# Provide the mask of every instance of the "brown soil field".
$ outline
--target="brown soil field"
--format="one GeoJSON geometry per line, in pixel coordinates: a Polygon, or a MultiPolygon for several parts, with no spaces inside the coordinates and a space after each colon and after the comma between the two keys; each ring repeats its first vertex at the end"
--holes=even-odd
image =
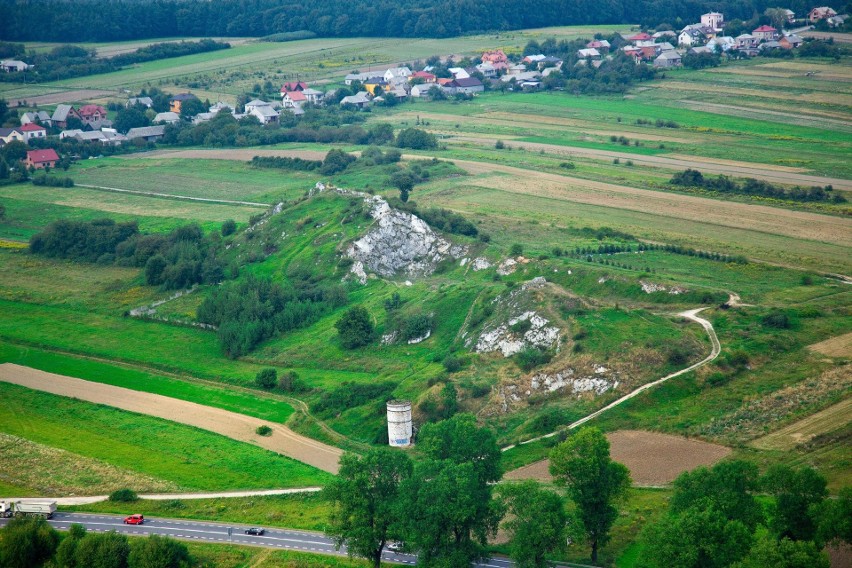
{"type": "Polygon", "coordinates": [[[45,372],[9,363],[0,364],[0,380],[29,388],[143,414],[208,430],[242,442],[247,442],[284,455],[331,473],[337,473],[341,450],[295,433],[285,426],[256,418],[220,409],[172,398],[45,372]],[[255,434],[256,427],[267,425],[273,429],[273,433],[269,438],[255,434]]]}
{"type": "Polygon", "coordinates": [[[846,334],[828,339],[818,343],[810,345],[809,348],[814,351],[832,357],[848,357],[852,356],[852,332],[846,334]]]}
{"type": "MultiPolygon", "coordinates": [[[[681,473],[703,466],[709,466],[728,456],[732,452],[728,447],[671,435],[644,431],[621,430],[606,435],[610,442],[612,459],[627,466],[630,471],[634,486],[657,486],[670,484],[681,473]]],[[[548,471],[550,460],[543,460],[506,473],[504,479],[512,480],[535,479],[548,482],[553,480],[548,471]]]]}
{"type": "Polygon", "coordinates": [[[794,448],[798,445],[809,441],[817,435],[834,431],[848,423],[852,412],[852,397],[823,410],[751,442],[750,445],[759,449],[787,451],[794,448]]]}
{"type": "Polygon", "coordinates": [[[9,106],[15,106],[19,104],[19,101],[25,101],[30,105],[36,104],[39,105],[48,105],[53,104],[68,103],[76,101],[84,101],[95,98],[115,95],[115,91],[91,89],[81,89],[61,92],[18,99],[13,99],[9,101],[9,106]]]}

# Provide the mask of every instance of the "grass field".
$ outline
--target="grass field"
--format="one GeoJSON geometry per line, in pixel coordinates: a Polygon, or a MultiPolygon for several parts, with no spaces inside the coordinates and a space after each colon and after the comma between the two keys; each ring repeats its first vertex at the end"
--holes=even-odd
{"type": "Polygon", "coordinates": [[[0,385],[0,431],[48,446],[68,451],[173,484],[179,488],[203,490],[297,487],[321,484],[329,478],[327,474],[288,458],[216,435],[170,422],[34,391],[5,383],[0,385]]]}

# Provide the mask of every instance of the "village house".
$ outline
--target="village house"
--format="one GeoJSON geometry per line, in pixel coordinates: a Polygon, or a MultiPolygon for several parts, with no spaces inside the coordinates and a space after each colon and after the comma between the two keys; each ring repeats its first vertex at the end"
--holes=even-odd
{"type": "Polygon", "coordinates": [[[354,95],[343,97],[340,102],[340,106],[348,105],[352,105],[358,108],[363,108],[370,103],[370,95],[365,91],[360,91],[354,95]]]}
{"type": "Polygon", "coordinates": [[[199,113],[192,117],[191,121],[193,125],[197,125],[212,120],[216,115],[216,113],[207,112],[199,113]]]}
{"type": "Polygon", "coordinates": [[[162,138],[165,132],[165,125],[155,125],[157,126],[140,127],[131,129],[127,132],[126,137],[128,140],[141,139],[147,142],[154,142],[162,138]]]}
{"type": "Polygon", "coordinates": [[[169,99],[170,111],[176,113],[180,114],[181,112],[183,102],[193,99],[197,99],[197,97],[190,93],[182,93],[173,96],[169,99]]]}
{"type": "Polygon", "coordinates": [[[471,75],[463,68],[457,67],[448,68],[449,73],[450,72],[454,79],[467,78],[471,75]]]}
{"type": "Polygon", "coordinates": [[[581,59],[586,59],[599,60],[601,57],[601,53],[597,49],[593,48],[585,48],[577,51],[577,57],[581,59]]]}
{"type": "Polygon", "coordinates": [[[390,90],[393,87],[383,77],[379,77],[368,80],[362,83],[362,87],[372,96],[377,96],[386,91],[390,90]]]}
{"type": "Polygon", "coordinates": [[[284,109],[290,109],[301,108],[301,106],[307,102],[307,97],[305,96],[304,91],[298,90],[285,92],[282,99],[284,109]]]}
{"type": "Polygon", "coordinates": [[[785,17],[786,17],[786,21],[791,24],[795,22],[796,18],[795,12],[789,9],[784,9],[785,17]]]}
{"type": "MultiPolygon", "coordinates": [[[[279,113],[272,107],[271,103],[256,99],[245,104],[245,114],[255,116],[261,124],[265,125],[271,123],[278,123],[279,113]]],[[[303,96],[300,92],[299,96],[303,96]]]]}
{"type": "Polygon", "coordinates": [[[17,128],[24,136],[25,143],[29,143],[30,140],[46,137],[47,132],[45,128],[35,123],[29,123],[17,128]]]}
{"type": "Polygon", "coordinates": [[[482,54],[481,59],[482,64],[486,62],[490,63],[496,67],[500,64],[508,67],[508,58],[505,53],[501,50],[493,50],[489,51],[486,51],[482,54]]]}
{"type": "Polygon", "coordinates": [[[27,151],[25,164],[30,167],[37,169],[54,168],[59,160],[59,157],[54,149],[50,148],[48,149],[27,151]]]}
{"type": "Polygon", "coordinates": [[[724,53],[736,47],[737,43],[733,37],[727,36],[718,36],[708,41],[706,46],[713,52],[719,52],[724,53]]]}
{"type": "Polygon", "coordinates": [[[484,62],[477,65],[476,64],[476,68],[485,78],[492,79],[497,77],[499,73],[498,69],[494,65],[489,62],[484,62]]]}
{"type": "Polygon", "coordinates": [[[799,47],[803,44],[803,39],[797,35],[792,34],[790,35],[786,35],[780,38],[778,42],[782,48],[787,49],[794,49],[799,47]]]}
{"type": "Polygon", "coordinates": [[[648,41],[653,40],[652,36],[644,32],[640,32],[640,33],[629,36],[625,38],[628,42],[634,43],[638,41],[648,41]]]}
{"type": "Polygon", "coordinates": [[[351,73],[345,76],[344,82],[347,86],[352,84],[354,82],[358,82],[362,83],[368,80],[378,78],[384,76],[384,71],[369,71],[371,72],[359,73],[351,73]]]}
{"type": "Polygon", "coordinates": [[[827,19],[836,16],[837,12],[833,9],[829,7],[815,7],[808,13],[808,18],[811,23],[815,23],[821,20],[827,19]]]}
{"type": "Polygon", "coordinates": [[[79,113],[73,106],[65,104],[59,104],[55,109],[51,119],[54,126],[62,129],[67,128],[69,119],[76,119],[82,121],[79,113]]]}
{"type": "Polygon", "coordinates": [[[677,33],[673,31],[669,30],[665,30],[659,31],[651,35],[654,40],[658,40],[661,38],[671,38],[673,39],[677,37],[677,33]]]}
{"type": "Polygon", "coordinates": [[[724,27],[724,17],[722,13],[716,12],[710,12],[701,16],[701,22],[702,26],[706,26],[713,29],[714,31],[718,33],[722,31],[724,27]]]}
{"type": "Polygon", "coordinates": [[[827,18],[826,21],[829,27],[835,28],[843,26],[846,22],[849,16],[848,14],[843,14],[827,18]]]}
{"type": "Polygon", "coordinates": [[[84,124],[92,125],[93,124],[98,124],[107,119],[107,112],[105,108],[99,105],[89,104],[81,107],[78,112],[79,115],[84,124]]]}
{"type": "Polygon", "coordinates": [[[524,57],[521,62],[528,65],[534,63],[536,63],[541,60],[545,58],[545,54],[537,54],[533,55],[529,55],[524,57]]]}
{"type": "Polygon", "coordinates": [[[27,112],[22,115],[20,119],[22,125],[33,123],[37,123],[50,126],[51,124],[51,115],[44,111],[37,111],[35,112],[27,112]]]}
{"type": "Polygon", "coordinates": [[[735,38],[736,46],[737,50],[747,50],[756,48],[760,41],[760,40],[751,34],[741,34],[735,38]]]}
{"type": "Polygon", "coordinates": [[[419,98],[429,96],[429,91],[434,88],[437,89],[441,89],[434,83],[422,83],[424,84],[419,84],[412,87],[410,94],[412,97],[419,98]]]}
{"type": "Polygon", "coordinates": [[[411,69],[407,67],[399,67],[395,68],[391,68],[386,70],[382,77],[383,77],[386,82],[392,84],[400,83],[404,81],[408,81],[408,77],[412,75],[411,69]]]}
{"type": "MultiPolygon", "coordinates": [[[[548,68],[561,67],[563,61],[557,57],[551,56],[547,56],[537,62],[538,69],[541,70],[548,68]]],[[[598,51],[602,54],[605,52],[598,51]]]]}
{"type": "Polygon", "coordinates": [[[208,112],[215,115],[222,111],[225,111],[229,113],[233,114],[234,108],[226,103],[220,101],[216,103],[209,107],[208,112]]]}
{"type": "Polygon", "coordinates": [[[611,45],[607,40],[594,40],[586,43],[586,48],[591,49],[595,49],[599,51],[599,53],[604,54],[609,52],[611,45]]]}
{"type": "Polygon", "coordinates": [[[149,97],[132,97],[127,100],[124,107],[129,108],[137,105],[141,105],[147,108],[153,108],[153,100],[149,97]]]}
{"type": "Polygon", "coordinates": [[[653,62],[653,66],[656,68],[669,68],[680,67],[682,64],[682,58],[680,54],[675,51],[667,51],[660,54],[653,62]]]}
{"type": "Polygon", "coordinates": [[[419,79],[422,83],[436,83],[436,77],[434,74],[424,71],[417,71],[411,75],[408,79],[412,82],[419,79]]]}
{"type": "Polygon", "coordinates": [[[779,35],[778,30],[771,26],[766,25],[762,25],[752,31],[752,35],[760,41],[772,41],[777,39],[779,35]]]}
{"type": "Polygon", "coordinates": [[[0,128],[0,139],[5,145],[14,141],[19,141],[26,144],[26,140],[24,134],[20,131],[20,127],[14,127],[12,128],[0,128]]]}
{"type": "Polygon", "coordinates": [[[472,94],[482,92],[484,91],[484,85],[480,80],[474,77],[468,77],[464,78],[455,78],[446,88],[454,94],[472,94]]]}
{"type": "Polygon", "coordinates": [[[281,86],[280,92],[283,96],[284,93],[298,91],[303,91],[309,87],[305,82],[299,81],[294,82],[286,82],[281,86]]]}
{"type": "Polygon", "coordinates": [[[691,27],[684,28],[678,36],[678,44],[681,46],[690,47],[703,44],[706,36],[697,28],[690,26],[691,27]]]}
{"type": "Polygon", "coordinates": [[[74,138],[82,142],[98,141],[103,145],[112,145],[116,146],[120,145],[127,140],[126,136],[118,133],[113,129],[104,129],[106,130],[86,131],[86,132],[78,130],[74,131],[73,139],[74,138]]]}
{"type": "Polygon", "coordinates": [[[170,112],[165,112],[156,114],[152,122],[162,124],[177,124],[180,120],[180,116],[178,113],[169,111],[170,112]]]}
{"type": "Polygon", "coordinates": [[[32,67],[24,62],[19,60],[2,60],[0,63],[0,70],[7,72],[21,72],[26,71],[32,67]]]}
{"type": "Polygon", "coordinates": [[[325,94],[321,91],[315,89],[309,88],[305,88],[302,92],[306,99],[308,103],[316,105],[322,104],[325,94]]]}

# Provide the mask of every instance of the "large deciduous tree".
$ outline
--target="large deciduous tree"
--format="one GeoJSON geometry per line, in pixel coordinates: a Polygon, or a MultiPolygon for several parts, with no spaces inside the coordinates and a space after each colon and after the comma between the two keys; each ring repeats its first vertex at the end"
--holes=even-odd
{"type": "Polygon", "coordinates": [[[4,568],[32,568],[41,566],[52,557],[57,548],[59,537],[56,531],[43,519],[29,518],[17,518],[11,520],[0,532],[0,565],[4,568]]]}
{"type": "Polygon", "coordinates": [[[500,462],[501,454],[493,433],[476,425],[475,418],[469,414],[459,414],[448,420],[424,426],[418,436],[418,446],[427,458],[415,466],[412,477],[403,485],[401,504],[403,512],[406,545],[419,554],[420,563],[425,566],[465,566],[476,559],[485,558],[487,539],[496,533],[501,514],[501,507],[492,497],[492,484],[501,478],[500,462]]]}
{"type": "Polygon", "coordinates": [[[812,541],[795,541],[785,538],[778,540],[766,531],[762,531],[746,557],[731,566],[734,568],[830,568],[829,557],[812,541]]]}
{"type": "Polygon", "coordinates": [[[769,527],[778,539],[785,538],[797,541],[814,539],[818,525],[808,512],[813,508],[817,508],[828,495],[826,478],[808,466],[796,471],[784,464],[771,467],[762,479],[763,489],[775,497],[775,501],[769,508],[769,527]]]}
{"type": "Polygon", "coordinates": [[[412,464],[407,455],[398,450],[381,448],[371,450],[362,457],[348,453],[341,458],[339,474],[325,490],[326,496],[335,504],[326,534],[334,540],[336,547],[346,546],[349,554],[366,558],[372,562],[375,568],[380,567],[382,550],[390,539],[396,537],[401,509],[398,502],[400,484],[412,474],[412,464]]]}
{"type": "Polygon", "coordinates": [[[618,514],[614,503],[625,495],[631,483],[629,472],[625,466],[611,460],[609,442],[598,428],[584,428],[553,449],[550,456],[550,472],[558,483],[566,486],[568,494],[578,507],[585,530],[586,537],[591,548],[591,561],[597,563],[598,549],[609,540],[609,531],[618,514]]]}
{"type": "Polygon", "coordinates": [[[510,534],[509,548],[511,557],[519,568],[542,568],[550,566],[546,556],[564,551],[566,547],[566,528],[568,519],[562,498],[555,492],[545,489],[537,482],[529,480],[524,482],[502,486],[499,491],[507,512],[511,519],[503,524],[510,534]]]}
{"type": "Polygon", "coordinates": [[[369,313],[363,306],[355,306],[351,308],[336,322],[335,327],[338,331],[342,346],[348,349],[354,349],[368,344],[373,341],[375,332],[369,313]]]}

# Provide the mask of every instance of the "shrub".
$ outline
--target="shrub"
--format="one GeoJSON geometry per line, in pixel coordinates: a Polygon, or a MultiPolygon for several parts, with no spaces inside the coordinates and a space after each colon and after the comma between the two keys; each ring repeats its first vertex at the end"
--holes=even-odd
{"type": "Polygon", "coordinates": [[[509,326],[510,331],[521,336],[531,329],[533,323],[528,319],[523,320],[519,320],[515,323],[509,326]]]}
{"type": "Polygon", "coordinates": [[[335,324],[342,346],[347,349],[354,349],[368,344],[373,341],[375,333],[373,325],[368,311],[362,306],[354,306],[347,311],[335,324]]]}
{"type": "Polygon", "coordinates": [[[442,364],[448,373],[453,373],[457,372],[462,369],[466,362],[464,358],[452,355],[448,355],[442,360],[442,364]]]}
{"type": "Polygon", "coordinates": [[[434,135],[426,131],[414,128],[408,128],[403,130],[397,135],[396,146],[401,148],[422,149],[432,149],[437,148],[437,140],[434,135]]]}
{"type": "Polygon", "coordinates": [[[331,391],[324,392],[319,400],[311,405],[311,410],[323,416],[332,416],[340,413],[348,409],[363,405],[367,403],[379,401],[383,403],[390,399],[391,394],[398,384],[391,382],[367,383],[366,384],[343,382],[340,386],[331,391]]]}
{"type": "Polygon", "coordinates": [[[523,252],[523,247],[520,243],[516,243],[512,245],[511,244],[510,252],[510,256],[515,257],[520,256],[523,252]]]}
{"type": "Polygon", "coordinates": [[[576,167],[574,163],[572,162],[563,162],[558,166],[564,169],[575,169],[576,167]]]}
{"type": "Polygon", "coordinates": [[[112,502],[136,502],[139,498],[137,493],[130,489],[124,488],[112,492],[109,496],[108,500],[112,502]]]}
{"type": "Polygon", "coordinates": [[[295,371],[288,371],[281,374],[278,380],[278,389],[284,392],[296,392],[304,390],[306,387],[302,384],[298,375],[295,371]]]}
{"type": "Polygon", "coordinates": [[[343,171],[351,164],[356,161],[356,157],[339,149],[332,149],[327,154],[320,168],[320,172],[325,175],[332,175],[343,171]]]}
{"type": "Polygon", "coordinates": [[[229,219],[224,221],[221,227],[221,232],[222,236],[228,236],[236,232],[236,223],[233,219],[229,219]]]}
{"type": "Polygon", "coordinates": [[[528,372],[535,368],[550,362],[552,358],[551,354],[540,349],[534,348],[526,348],[515,355],[515,362],[524,372],[528,372]]]}
{"type": "Polygon", "coordinates": [[[256,385],[266,390],[271,390],[277,385],[278,381],[276,368],[265,368],[258,372],[255,378],[256,385]]]}
{"type": "Polygon", "coordinates": [[[498,140],[495,144],[495,149],[504,149],[505,147],[505,145],[503,141],[502,140],[498,140]]]}
{"type": "Polygon", "coordinates": [[[400,323],[399,328],[401,332],[403,340],[410,340],[424,337],[432,328],[433,322],[431,317],[422,313],[417,313],[404,318],[400,323]]]}
{"type": "Polygon", "coordinates": [[[261,436],[267,437],[271,436],[272,432],[272,428],[266,425],[262,425],[258,427],[257,427],[255,433],[261,436]]]}

